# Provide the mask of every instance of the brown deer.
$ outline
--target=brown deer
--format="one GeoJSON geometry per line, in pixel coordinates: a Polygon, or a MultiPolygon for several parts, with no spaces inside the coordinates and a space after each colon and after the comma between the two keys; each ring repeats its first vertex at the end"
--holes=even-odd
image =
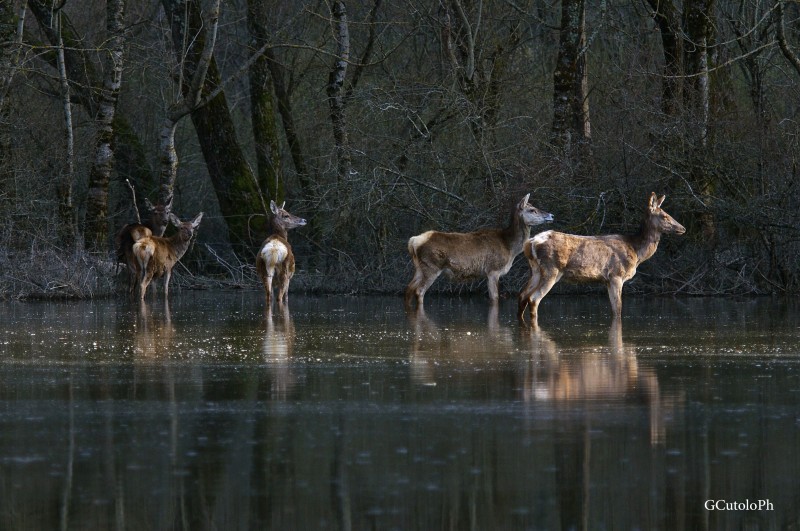
{"type": "Polygon", "coordinates": [[[140,223],[125,224],[115,235],[115,246],[118,263],[124,263],[128,270],[128,283],[129,293],[133,293],[140,275],[138,263],[133,253],[133,245],[138,240],[151,235],[163,236],[170,219],[172,201],[165,205],[159,204],[153,205],[145,198],[145,204],[150,213],[150,219],[140,223]]]}
{"type": "Polygon", "coordinates": [[[621,318],[621,295],[623,283],[635,276],[638,265],[652,256],[656,252],[662,233],[685,234],[685,228],[660,208],[665,198],[652,192],[646,214],[640,230],[636,235],[577,236],[553,231],[542,232],[525,242],[523,251],[531,267],[531,278],[519,294],[518,305],[518,318],[523,321],[526,307],[530,305],[531,321],[536,322],[539,303],[562,277],[572,282],[603,282],[607,286],[613,318],[621,318]]]}
{"type": "Polygon", "coordinates": [[[530,227],[553,220],[552,214],[539,210],[528,203],[529,193],[511,211],[509,224],[506,228],[486,229],[468,233],[456,233],[429,231],[409,239],[408,250],[416,270],[414,276],[405,291],[405,307],[411,309],[413,298],[417,298],[417,307],[422,309],[425,292],[444,271],[455,280],[468,280],[486,276],[488,285],[489,297],[494,304],[498,301],[498,280],[509,271],[515,258],[522,250],[523,243],[530,237],[530,227]]]}
{"type": "Polygon", "coordinates": [[[153,278],[164,276],[164,292],[165,300],[168,296],[168,288],[172,270],[175,265],[182,257],[188,249],[192,238],[204,214],[200,212],[192,221],[181,222],[174,214],[170,214],[170,220],[178,229],[177,233],[168,238],[151,235],[147,235],[141,238],[134,243],[132,250],[137,262],[140,273],[139,295],[141,300],[144,300],[147,288],[153,278]]]}
{"type": "Polygon", "coordinates": [[[278,285],[278,303],[282,306],[288,302],[288,290],[290,281],[294,274],[295,268],[295,261],[291,246],[288,241],[288,230],[306,225],[306,220],[291,214],[284,209],[285,201],[280,207],[272,200],[270,206],[273,215],[270,220],[269,234],[263,244],[256,258],[256,270],[264,286],[265,291],[267,308],[271,308],[272,296],[272,285],[273,277],[277,275],[278,285]]]}

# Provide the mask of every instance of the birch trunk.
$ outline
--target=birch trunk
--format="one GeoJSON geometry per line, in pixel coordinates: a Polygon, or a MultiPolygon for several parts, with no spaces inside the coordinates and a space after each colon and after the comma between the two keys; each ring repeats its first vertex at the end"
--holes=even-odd
{"type": "Polygon", "coordinates": [[[108,240],[108,189],[114,161],[114,120],[123,71],[124,41],[124,22],[125,0],[108,0],[106,8],[106,22],[109,46],[105,71],[107,72],[100,97],[96,122],[98,128],[95,143],[95,156],[89,175],[85,229],[85,243],[87,250],[101,250],[105,248],[108,240]]]}
{"type": "Polygon", "coordinates": [[[61,31],[63,14],[57,13],[53,20],[57,25],[58,40],[57,49],[57,57],[58,71],[64,117],[66,147],[65,152],[65,165],[59,186],[59,208],[64,238],[68,245],[73,245],[77,237],[74,218],[73,191],[74,183],[74,135],[70,86],[67,75],[64,52],[64,44],[61,31]]]}
{"type": "Polygon", "coordinates": [[[340,0],[335,0],[332,5],[331,12],[334,23],[335,38],[337,45],[336,56],[329,77],[327,91],[337,162],[337,178],[339,182],[345,183],[350,179],[351,169],[351,161],[345,112],[345,101],[344,86],[350,54],[350,41],[346,5],[340,0]]]}

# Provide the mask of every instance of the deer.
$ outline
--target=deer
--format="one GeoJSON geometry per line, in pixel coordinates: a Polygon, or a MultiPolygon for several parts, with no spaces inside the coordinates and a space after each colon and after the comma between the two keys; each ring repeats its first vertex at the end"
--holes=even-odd
{"type": "Polygon", "coordinates": [[[269,221],[268,235],[261,247],[256,258],[256,271],[262,282],[265,290],[267,308],[271,310],[272,304],[273,278],[277,275],[278,287],[277,301],[281,307],[288,302],[288,294],[289,284],[295,272],[295,258],[288,240],[288,230],[306,225],[306,220],[292,214],[285,210],[285,201],[279,206],[271,199],[270,206],[272,214],[269,221]]]}
{"type": "Polygon", "coordinates": [[[140,223],[132,223],[124,225],[115,235],[115,245],[117,262],[126,264],[128,271],[128,290],[131,295],[136,286],[140,273],[137,261],[133,253],[133,245],[137,240],[154,235],[162,237],[170,220],[172,203],[152,205],[149,200],[145,199],[146,208],[150,211],[150,219],[140,223]]]}
{"type": "Polygon", "coordinates": [[[144,235],[133,244],[132,251],[137,263],[140,275],[139,294],[140,300],[144,300],[147,288],[153,278],[164,277],[164,298],[168,299],[168,290],[172,270],[188,249],[190,244],[203,216],[201,211],[195,218],[189,221],[182,222],[173,214],[169,214],[171,223],[178,228],[178,232],[168,238],[152,235],[144,235]]]}
{"type": "Polygon", "coordinates": [[[428,231],[410,238],[408,242],[408,250],[415,268],[415,274],[405,290],[405,308],[410,310],[416,297],[418,310],[423,307],[425,293],[438,277],[444,272],[454,280],[460,281],[486,277],[490,301],[495,305],[499,299],[498,284],[500,278],[509,271],[516,256],[520,254],[524,243],[530,236],[530,227],[552,221],[553,215],[536,208],[527,202],[531,194],[527,194],[512,208],[508,225],[503,228],[493,228],[464,233],[428,231]]]}
{"type": "Polygon", "coordinates": [[[653,256],[657,249],[662,234],[684,234],[687,230],[660,207],[666,198],[663,194],[659,199],[653,191],[650,196],[644,218],[638,233],[631,235],[580,236],[551,231],[541,232],[524,243],[523,251],[531,269],[531,277],[518,296],[518,318],[523,323],[526,308],[530,306],[531,322],[536,323],[539,303],[562,277],[574,283],[605,283],[608,292],[613,320],[621,319],[622,302],[621,295],[624,282],[634,277],[640,264],[653,256]]]}

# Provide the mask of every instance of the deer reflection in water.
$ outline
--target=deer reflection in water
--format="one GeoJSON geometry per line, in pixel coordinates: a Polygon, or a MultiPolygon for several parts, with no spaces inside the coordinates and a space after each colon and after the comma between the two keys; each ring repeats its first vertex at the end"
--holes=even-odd
{"type": "Polygon", "coordinates": [[[263,344],[263,357],[268,366],[271,375],[270,398],[274,400],[285,400],[295,382],[295,378],[292,372],[291,363],[295,337],[295,328],[289,310],[287,306],[281,306],[278,315],[274,316],[271,309],[268,305],[265,311],[265,334],[263,344]]]}
{"type": "Polygon", "coordinates": [[[509,327],[500,325],[498,317],[498,305],[490,305],[485,326],[472,323],[452,323],[444,327],[438,325],[434,320],[427,316],[422,306],[406,313],[413,336],[409,357],[412,381],[424,385],[436,385],[435,374],[437,365],[441,363],[468,363],[489,357],[495,357],[498,351],[514,352],[513,335],[509,327]]]}
{"type": "Polygon", "coordinates": [[[665,438],[664,416],[675,406],[675,398],[662,396],[656,372],[637,360],[636,347],[623,342],[621,319],[614,319],[608,332],[608,351],[604,352],[596,346],[583,347],[573,356],[560,347],[535,322],[529,327],[522,329],[523,339],[531,355],[522,372],[522,397],[527,402],[547,402],[561,407],[579,401],[642,401],[648,405],[649,433],[651,445],[664,444],[665,438]]]}
{"type": "Polygon", "coordinates": [[[140,358],[156,359],[169,357],[174,345],[175,333],[171,318],[171,314],[168,299],[164,299],[163,314],[154,316],[149,304],[143,300],[139,300],[139,309],[136,324],[133,345],[135,355],[140,358]]]}

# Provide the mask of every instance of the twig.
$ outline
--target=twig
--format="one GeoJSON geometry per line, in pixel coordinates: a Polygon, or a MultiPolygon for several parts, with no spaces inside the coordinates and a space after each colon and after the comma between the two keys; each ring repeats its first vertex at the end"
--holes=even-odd
{"type": "Polygon", "coordinates": [[[141,224],[141,221],[136,200],[135,190],[129,179],[126,178],[126,182],[130,190],[132,195],[132,199],[134,210],[138,224],[141,224]]]}

